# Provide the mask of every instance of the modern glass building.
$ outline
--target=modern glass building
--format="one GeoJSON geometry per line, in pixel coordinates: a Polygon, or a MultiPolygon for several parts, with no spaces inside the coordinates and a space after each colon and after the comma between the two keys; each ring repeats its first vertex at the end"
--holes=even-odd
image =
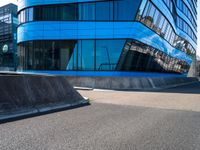
{"type": "Polygon", "coordinates": [[[18,19],[19,19],[18,34],[18,42],[19,70],[46,71],[50,72],[54,71],[75,72],[77,76],[82,73],[86,74],[90,73],[96,74],[105,72],[108,74],[120,73],[120,75],[130,73],[153,74],[157,73],[161,75],[169,74],[186,75],[190,68],[195,53],[197,40],[196,34],[197,30],[197,25],[196,21],[197,17],[197,0],[19,0],[18,19]]]}
{"type": "Polygon", "coordinates": [[[17,46],[17,27],[18,23],[17,16],[17,6],[13,4],[7,4],[7,5],[0,7],[0,70],[14,70],[15,66],[15,62],[17,46]]]}

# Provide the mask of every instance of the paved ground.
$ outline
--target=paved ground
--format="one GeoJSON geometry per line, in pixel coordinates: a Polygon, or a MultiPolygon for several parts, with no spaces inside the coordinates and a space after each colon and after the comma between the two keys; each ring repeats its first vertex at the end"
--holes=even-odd
{"type": "Polygon", "coordinates": [[[82,94],[89,97],[90,99],[94,98],[91,105],[89,106],[79,108],[41,116],[7,123],[0,125],[0,150],[15,149],[24,149],[28,150],[33,149],[41,150],[45,149],[60,150],[60,149],[67,150],[132,150],[136,149],[141,150],[161,150],[200,150],[200,109],[199,96],[200,84],[196,84],[185,87],[186,88],[181,87],[160,92],[114,92],[116,93],[104,91],[99,92],[87,91],[81,91],[82,94]],[[125,100],[125,105],[117,99],[125,100]],[[140,103],[136,100],[139,99],[146,102],[140,103]],[[106,104],[106,96],[110,104],[106,104]],[[172,104],[176,104],[176,106],[171,109],[172,104]],[[119,96],[129,95],[124,98],[119,96]],[[156,105],[156,99],[159,104],[160,105],[156,105]],[[165,101],[167,103],[163,106],[165,101]],[[191,105],[186,107],[185,105],[191,105]]]}
{"type": "Polygon", "coordinates": [[[89,91],[85,90],[79,91],[82,95],[88,97],[93,101],[101,103],[114,104],[126,105],[137,106],[147,107],[158,108],[169,109],[182,110],[195,111],[200,112],[200,81],[199,83],[187,85],[179,87],[164,90],[158,91],[145,92],[137,91],[132,92],[128,91],[127,92],[117,91],[111,91],[101,90],[89,91]]]}

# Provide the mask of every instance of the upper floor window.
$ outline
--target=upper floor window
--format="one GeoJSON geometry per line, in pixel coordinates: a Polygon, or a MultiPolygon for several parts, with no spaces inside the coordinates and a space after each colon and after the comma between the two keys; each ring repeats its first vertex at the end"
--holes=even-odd
{"type": "MultiPolygon", "coordinates": [[[[193,47],[184,39],[176,35],[176,34],[170,23],[164,15],[156,8],[152,2],[148,1],[146,5],[142,11],[143,11],[143,13],[139,11],[137,16],[137,20],[141,21],[143,23],[154,31],[167,41],[173,46],[178,49],[188,54],[188,55],[192,55],[195,54],[195,51],[193,47]],[[187,45],[184,43],[188,43],[187,45]],[[176,39],[181,39],[179,40],[176,39]]],[[[182,19],[178,17],[177,20],[177,26],[182,30],[188,34],[195,42],[196,38],[196,37],[192,30],[186,22],[182,19]]]]}
{"type": "Polygon", "coordinates": [[[140,3],[140,1],[128,0],[118,0],[114,1],[113,0],[109,1],[102,1],[86,3],[60,4],[55,5],[51,5],[35,6],[31,8],[27,8],[19,12],[18,16],[21,18],[19,23],[22,23],[32,21],[75,21],[73,20],[82,21],[123,21],[133,21],[137,12],[137,8],[139,7],[140,3]],[[30,13],[31,17],[31,18],[27,17],[30,13]],[[24,13],[26,14],[28,15],[24,15],[24,13]]]}

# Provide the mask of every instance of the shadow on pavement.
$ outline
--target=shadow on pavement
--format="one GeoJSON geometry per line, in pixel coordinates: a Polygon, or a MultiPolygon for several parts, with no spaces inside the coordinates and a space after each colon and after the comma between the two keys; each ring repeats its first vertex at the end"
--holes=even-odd
{"type": "Polygon", "coordinates": [[[169,93],[176,93],[191,94],[200,94],[200,82],[196,82],[198,83],[194,83],[186,85],[174,87],[165,89],[161,89],[145,90],[129,90],[127,91],[134,92],[132,91],[141,92],[154,92],[169,93]]]}

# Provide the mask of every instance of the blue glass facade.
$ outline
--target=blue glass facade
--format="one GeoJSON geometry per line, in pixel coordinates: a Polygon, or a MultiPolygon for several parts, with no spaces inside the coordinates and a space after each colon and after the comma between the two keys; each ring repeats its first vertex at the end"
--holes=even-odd
{"type": "Polygon", "coordinates": [[[169,73],[183,74],[187,74],[195,54],[196,44],[197,39],[196,34],[197,27],[196,22],[196,0],[129,0],[108,0],[104,1],[98,0],[50,0],[46,1],[40,0],[19,0],[19,4],[18,17],[19,21],[18,32],[18,42],[19,70],[62,71],[79,71],[100,72],[104,71],[111,72],[125,72],[162,73],[171,74],[169,73]]]}

